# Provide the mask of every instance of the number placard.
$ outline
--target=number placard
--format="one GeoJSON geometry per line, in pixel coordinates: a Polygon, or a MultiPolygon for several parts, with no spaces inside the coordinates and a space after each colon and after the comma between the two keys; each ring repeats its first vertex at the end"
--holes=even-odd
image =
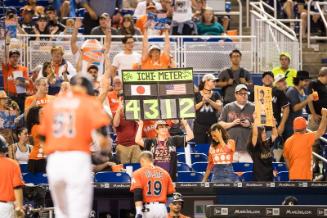
{"type": "Polygon", "coordinates": [[[195,117],[195,103],[193,98],[180,98],[179,101],[179,107],[180,115],[179,113],[180,118],[191,118],[195,117]]]}
{"type": "Polygon", "coordinates": [[[149,120],[160,119],[159,103],[158,99],[145,99],[147,100],[143,100],[143,104],[144,118],[145,120],[149,120]]]}
{"type": "Polygon", "coordinates": [[[161,119],[176,119],[178,117],[176,103],[176,99],[160,99],[161,119]]]}
{"type": "Polygon", "coordinates": [[[141,119],[140,101],[138,100],[126,100],[124,101],[125,105],[125,118],[128,120],[137,120],[141,119]]]}

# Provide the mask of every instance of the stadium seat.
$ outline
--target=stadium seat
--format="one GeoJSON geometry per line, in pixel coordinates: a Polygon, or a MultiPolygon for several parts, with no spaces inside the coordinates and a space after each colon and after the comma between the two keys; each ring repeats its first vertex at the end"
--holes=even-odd
{"type": "Polygon", "coordinates": [[[177,163],[177,170],[178,172],[182,171],[186,171],[191,172],[192,170],[187,164],[183,163],[177,163]]]}
{"type": "Polygon", "coordinates": [[[277,176],[276,181],[281,182],[285,181],[289,181],[289,172],[287,171],[282,171],[278,173],[277,176]]]}
{"type": "Polygon", "coordinates": [[[176,147],[176,152],[179,153],[184,153],[185,151],[185,150],[184,146],[180,146],[176,147]]]}
{"type": "Polygon", "coordinates": [[[126,166],[132,166],[133,167],[133,171],[135,171],[141,167],[140,164],[141,163],[131,163],[127,164],[123,164],[123,165],[126,170],[126,166]]]}
{"type": "Polygon", "coordinates": [[[116,183],[123,182],[127,183],[131,180],[128,174],[127,173],[119,172],[97,172],[95,176],[95,182],[109,182],[116,183]]]}
{"type": "Polygon", "coordinates": [[[177,182],[201,182],[203,178],[203,175],[201,173],[195,172],[181,172],[177,173],[177,182]]]}
{"type": "Polygon", "coordinates": [[[241,162],[235,162],[237,163],[233,163],[233,168],[235,172],[240,172],[253,171],[253,163],[241,162]]]}
{"type": "Polygon", "coordinates": [[[192,164],[192,169],[196,172],[205,172],[207,167],[207,162],[196,162],[192,164]]]}
{"type": "MultiPolygon", "coordinates": [[[[191,153],[191,159],[192,163],[197,162],[207,162],[208,160],[208,159],[207,155],[206,155],[202,153],[191,153]]],[[[186,163],[185,162],[185,153],[179,153],[181,154],[177,154],[177,158],[178,162],[186,163]]]]}
{"type": "Polygon", "coordinates": [[[283,162],[273,162],[273,169],[277,170],[279,172],[284,171],[288,171],[286,164],[283,162]]]}
{"type": "Polygon", "coordinates": [[[28,164],[20,164],[21,173],[28,173],[28,164]]]}
{"type": "Polygon", "coordinates": [[[31,183],[35,185],[44,184],[48,184],[48,182],[47,175],[43,173],[27,173],[23,175],[23,179],[25,182],[26,183],[31,183]]]}
{"type": "Polygon", "coordinates": [[[251,171],[246,171],[248,172],[244,172],[240,177],[240,179],[242,182],[246,182],[253,181],[253,172],[251,171]]]}
{"type": "Polygon", "coordinates": [[[210,144],[196,144],[194,149],[196,153],[203,153],[207,155],[208,155],[208,151],[209,151],[210,144]]]}

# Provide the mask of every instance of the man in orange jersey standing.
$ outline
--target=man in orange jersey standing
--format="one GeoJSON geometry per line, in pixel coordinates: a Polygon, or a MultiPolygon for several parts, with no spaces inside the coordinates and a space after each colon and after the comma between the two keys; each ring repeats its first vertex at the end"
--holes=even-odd
{"type": "Polygon", "coordinates": [[[8,147],[6,142],[4,138],[0,134],[0,217],[7,218],[24,217],[23,204],[23,193],[22,188],[24,185],[22,178],[20,169],[18,163],[12,159],[6,158],[6,154],[8,151],[8,147]],[[16,211],[16,216],[14,215],[16,211]]]}
{"type": "Polygon", "coordinates": [[[307,181],[311,181],[313,176],[312,167],[312,147],[314,144],[315,140],[319,139],[326,131],[327,121],[327,111],[326,107],[321,109],[322,118],[319,127],[316,131],[311,132],[307,132],[307,123],[304,117],[296,117],[293,122],[294,134],[286,140],[284,147],[284,157],[287,164],[289,168],[289,180],[307,181]]]}
{"type": "Polygon", "coordinates": [[[140,156],[140,160],[141,168],[133,173],[132,181],[130,190],[134,193],[134,198],[136,210],[136,218],[149,218],[153,217],[160,218],[167,218],[167,211],[166,207],[167,197],[173,194],[175,190],[172,180],[168,172],[161,168],[153,165],[153,154],[148,151],[143,151],[140,156]]]}
{"type": "Polygon", "coordinates": [[[109,119],[103,110],[100,101],[96,100],[94,96],[91,96],[93,91],[92,82],[86,78],[81,76],[76,76],[71,79],[71,92],[59,97],[44,107],[44,114],[41,118],[40,137],[45,143],[45,151],[48,155],[47,171],[49,182],[49,186],[54,204],[55,210],[56,218],[66,218],[70,217],[75,218],[88,218],[92,204],[93,189],[92,184],[92,168],[90,150],[90,145],[93,140],[104,151],[108,150],[109,142],[107,127],[109,119]]]}

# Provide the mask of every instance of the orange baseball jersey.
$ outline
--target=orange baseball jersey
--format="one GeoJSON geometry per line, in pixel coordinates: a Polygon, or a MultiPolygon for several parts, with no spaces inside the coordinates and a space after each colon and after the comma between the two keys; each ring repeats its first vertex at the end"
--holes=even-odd
{"type": "Polygon", "coordinates": [[[227,146],[229,147],[224,147],[224,148],[219,144],[216,148],[211,145],[209,149],[208,164],[208,169],[210,169],[211,170],[215,164],[229,164],[233,162],[233,155],[235,151],[235,141],[230,139],[229,141],[228,139],[227,146]]]}
{"type": "Polygon", "coordinates": [[[168,172],[161,168],[156,166],[150,167],[143,167],[137,170],[133,174],[132,181],[130,191],[134,191],[136,189],[143,189],[143,202],[146,203],[155,202],[159,202],[166,203],[167,199],[167,195],[174,193],[175,189],[171,178],[168,172]]]}
{"type": "Polygon", "coordinates": [[[76,94],[70,93],[66,95],[58,97],[44,108],[44,116],[41,116],[41,124],[39,132],[40,134],[46,137],[45,148],[45,153],[49,154],[56,151],[81,151],[89,153],[90,151],[90,145],[92,141],[92,131],[96,130],[96,129],[109,124],[109,119],[103,110],[100,102],[94,97],[83,94],[76,94]]]}
{"type": "Polygon", "coordinates": [[[20,168],[17,161],[4,157],[0,157],[0,201],[7,202],[11,202],[15,201],[14,192],[14,188],[19,187],[24,185],[24,183],[22,179],[20,168]]]}
{"type": "Polygon", "coordinates": [[[40,147],[39,133],[40,125],[34,125],[31,130],[31,135],[33,139],[33,147],[29,155],[29,159],[36,160],[44,159],[45,158],[42,151],[41,153],[40,151],[41,145],[40,147]]]}

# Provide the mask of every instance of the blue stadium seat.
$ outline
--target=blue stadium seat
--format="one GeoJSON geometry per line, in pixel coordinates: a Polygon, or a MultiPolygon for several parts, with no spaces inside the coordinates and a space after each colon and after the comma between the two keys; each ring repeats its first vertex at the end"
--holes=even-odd
{"type": "Polygon", "coordinates": [[[48,182],[47,175],[43,173],[27,173],[23,175],[23,179],[25,182],[26,183],[33,183],[34,185],[43,184],[48,184],[48,182]]]}
{"type": "Polygon", "coordinates": [[[203,175],[201,173],[193,172],[178,172],[177,175],[177,182],[201,182],[203,178],[203,175]]]}
{"type": "Polygon", "coordinates": [[[274,180],[277,181],[281,182],[285,181],[289,181],[289,172],[287,171],[282,171],[277,174],[277,178],[274,180]]]}
{"type": "Polygon", "coordinates": [[[179,153],[184,153],[185,151],[185,150],[184,146],[180,146],[176,147],[176,152],[179,153]]]}
{"type": "Polygon", "coordinates": [[[284,171],[288,171],[286,164],[283,162],[273,162],[273,169],[277,170],[279,172],[284,171]]]}
{"type": "Polygon", "coordinates": [[[196,153],[203,153],[207,155],[208,155],[208,151],[209,151],[210,144],[196,144],[194,149],[196,153]]]}
{"type": "Polygon", "coordinates": [[[205,172],[207,168],[207,162],[196,162],[192,164],[192,169],[197,172],[205,172]]]}
{"type": "Polygon", "coordinates": [[[248,172],[244,172],[240,177],[240,179],[242,182],[246,182],[253,181],[253,172],[251,171],[246,171],[248,172]]]}
{"type": "Polygon", "coordinates": [[[95,182],[109,182],[116,183],[123,182],[127,183],[131,180],[128,174],[127,173],[119,172],[97,172],[95,176],[95,182]]]}
{"type": "Polygon", "coordinates": [[[133,171],[135,171],[141,167],[140,164],[141,163],[131,163],[127,164],[123,164],[123,165],[126,170],[126,166],[132,166],[133,167],[133,171]]]}
{"type": "MultiPolygon", "coordinates": [[[[208,159],[207,155],[206,155],[202,153],[191,153],[191,159],[192,163],[197,162],[207,162],[208,160],[208,159]]],[[[185,153],[179,153],[178,155],[177,153],[177,158],[178,162],[186,163],[185,162],[185,153]]]]}
{"type": "Polygon", "coordinates": [[[233,168],[235,172],[240,172],[253,171],[253,163],[241,162],[235,162],[237,163],[233,163],[233,168]]]}
{"type": "Polygon", "coordinates": [[[187,164],[179,162],[178,164],[177,162],[177,170],[178,172],[182,171],[186,171],[191,172],[192,170],[187,164]]]}
{"type": "Polygon", "coordinates": [[[21,173],[28,173],[28,164],[20,164],[21,173]]]}

